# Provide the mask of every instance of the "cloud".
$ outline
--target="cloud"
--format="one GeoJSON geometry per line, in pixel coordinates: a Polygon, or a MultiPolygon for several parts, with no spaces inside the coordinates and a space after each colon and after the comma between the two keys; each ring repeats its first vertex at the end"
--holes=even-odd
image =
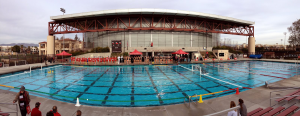
{"type": "MultiPolygon", "coordinates": [[[[152,8],[169,9],[191,11],[213,14],[251,21],[255,21],[255,31],[256,43],[265,44],[265,43],[272,44],[281,43],[280,39],[284,37],[283,32],[287,32],[287,27],[291,26],[292,22],[293,22],[300,18],[299,15],[300,9],[298,8],[300,1],[298,0],[290,0],[286,1],[278,0],[243,0],[239,1],[235,0],[215,0],[211,1],[197,0],[123,0],[111,0],[107,1],[91,0],[70,0],[66,1],[56,0],[47,1],[37,0],[28,0],[24,1],[16,0],[0,0],[0,43],[23,43],[28,42],[33,43],[37,43],[41,41],[45,41],[48,33],[48,27],[47,25],[50,20],[50,16],[63,15],[59,10],[61,8],[65,8],[67,14],[93,11],[117,9],[142,8],[152,8]]],[[[229,35],[221,34],[221,38],[229,38],[241,44],[246,42],[245,36],[229,35]]],[[[74,38],[75,34],[66,34],[65,37],[74,38]]],[[[82,39],[82,33],[77,35],[82,39]]],[[[55,35],[60,38],[61,35],[55,35]]]]}

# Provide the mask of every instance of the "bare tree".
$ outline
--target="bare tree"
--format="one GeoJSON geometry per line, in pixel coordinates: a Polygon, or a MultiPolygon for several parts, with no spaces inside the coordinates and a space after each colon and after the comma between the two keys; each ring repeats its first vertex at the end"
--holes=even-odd
{"type": "Polygon", "coordinates": [[[297,46],[298,45],[300,45],[300,19],[296,20],[298,21],[293,22],[292,26],[291,26],[287,28],[290,33],[289,39],[288,40],[289,44],[293,46],[293,48],[297,46]]]}

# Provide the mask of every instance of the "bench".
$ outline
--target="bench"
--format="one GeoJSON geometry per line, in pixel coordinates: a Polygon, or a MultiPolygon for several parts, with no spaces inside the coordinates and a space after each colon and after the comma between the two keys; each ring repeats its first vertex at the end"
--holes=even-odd
{"type": "Polygon", "coordinates": [[[292,116],[300,116],[300,109],[299,111],[293,114],[292,116]]]}
{"type": "Polygon", "coordinates": [[[264,110],[262,108],[258,108],[254,110],[248,113],[247,112],[247,116],[251,116],[256,113],[261,112],[259,111],[264,110]]]}
{"type": "Polygon", "coordinates": [[[299,100],[300,100],[300,96],[299,96],[294,99],[299,100]]]}
{"type": "Polygon", "coordinates": [[[275,116],[286,116],[293,112],[300,107],[297,106],[292,106],[290,107],[279,114],[275,116]]]}
{"type": "Polygon", "coordinates": [[[278,113],[284,109],[285,109],[285,108],[281,106],[277,108],[264,115],[265,116],[272,116],[278,113]]]}
{"type": "MultiPolygon", "coordinates": [[[[291,96],[298,93],[299,91],[300,93],[300,90],[298,90],[294,92],[287,95],[285,96],[291,96]]],[[[280,102],[284,100],[285,99],[287,98],[280,98],[275,101],[280,102]]]]}
{"type": "MultiPolygon", "coordinates": [[[[289,101],[297,97],[297,96],[292,96],[294,97],[289,97],[284,100],[289,101]]],[[[300,95],[300,91],[299,93],[293,94],[295,95],[300,95]]],[[[298,97],[299,97],[300,96],[298,96],[298,97]]]]}
{"type": "Polygon", "coordinates": [[[0,115],[1,116],[9,116],[11,114],[5,113],[1,113],[3,111],[0,111],[0,115]]]}
{"type": "Polygon", "coordinates": [[[267,113],[272,110],[274,109],[271,107],[269,107],[251,116],[261,116],[267,113]]]}

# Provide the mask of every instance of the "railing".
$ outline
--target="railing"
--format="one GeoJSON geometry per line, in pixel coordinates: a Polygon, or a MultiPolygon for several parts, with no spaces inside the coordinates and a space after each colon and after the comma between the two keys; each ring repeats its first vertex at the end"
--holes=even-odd
{"type": "MultiPolygon", "coordinates": [[[[214,116],[219,115],[223,113],[235,110],[240,108],[240,106],[237,106],[235,107],[221,111],[214,113],[206,115],[203,116],[214,116]]],[[[240,116],[239,110],[237,110],[237,112],[238,116],[240,116]]]]}
{"type": "Polygon", "coordinates": [[[12,113],[16,113],[17,116],[18,116],[18,107],[16,103],[0,103],[0,104],[11,105],[16,105],[16,112],[0,112],[0,114],[12,113]]]}
{"type": "Polygon", "coordinates": [[[3,67],[4,69],[4,64],[5,66],[4,62],[0,62],[0,67],[3,67]]]}
{"type": "MultiPolygon", "coordinates": [[[[202,103],[203,103],[202,96],[211,95],[213,95],[217,97],[220,96],[216,94],[228,91],[235,90],[236,90],[236,94],[239,94],[238,90],[239,92],[238,88],[234,88],[236,89],[231,89],[215,92],[203,94],[198,94],[200,95],[195,94],[192,96],[188,96],[188,100],[189,102],[188,107],[190,107],[190,102],[192,101],[193,102],[196,104],[198,104],[193,101],[195,100],[190,99],[194,97],[200,97],[199,98],[199,99],[198,103],[202,103]]],[[[184,98],[184,103],[186,106],[186,102],[185,99],[187,98],[184,98]]],[[[197,102],[197,98],[196,99],[197,102]]]]}
{"type": "Polygon", "coordinates": [[[270,106],[271,108],[272,104],[271,100],[274,99],[284,98],[291,97],[300,96],[300,95],[286,96],[280,97],[276,97],[272,98],[272,92],[278,92],[283,91],[296,89],[300,89],[300,87],[297,87],[293,88],[283,89],[276,91],[271,91],[270,94],[270,106]]]}

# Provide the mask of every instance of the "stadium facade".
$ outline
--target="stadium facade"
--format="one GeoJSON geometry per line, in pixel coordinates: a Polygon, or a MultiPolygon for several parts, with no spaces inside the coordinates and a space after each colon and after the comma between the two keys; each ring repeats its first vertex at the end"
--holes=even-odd
{"type": "MultiPolygon", "coordinates": [[[[117,43],[121,44],[121,52],[131,52],[135,49],[141,52],[150,54],[163,53],[167,55],[180,49],[182,49],[187,52],[211,51],[213,47],[219,45],[220,34],[229,34],[249,36],[249,44],[253,44],[253,39],[255,43],[254,32],[254,22],[248,21],[227,17],[197,12],[182,11],[176,10],[154,9],[121,9],[119,10],[110,10],[89,12],[55,16],[50,17],[55,21],[49,22],[49,35],[47,39],[52,39],[53,34],[76,33],[84,33],[84,43],[85,48],[106,47],[113,49],[117,43]]],[[[252,47],[250,52],[253,52],[252,47]]]]}

